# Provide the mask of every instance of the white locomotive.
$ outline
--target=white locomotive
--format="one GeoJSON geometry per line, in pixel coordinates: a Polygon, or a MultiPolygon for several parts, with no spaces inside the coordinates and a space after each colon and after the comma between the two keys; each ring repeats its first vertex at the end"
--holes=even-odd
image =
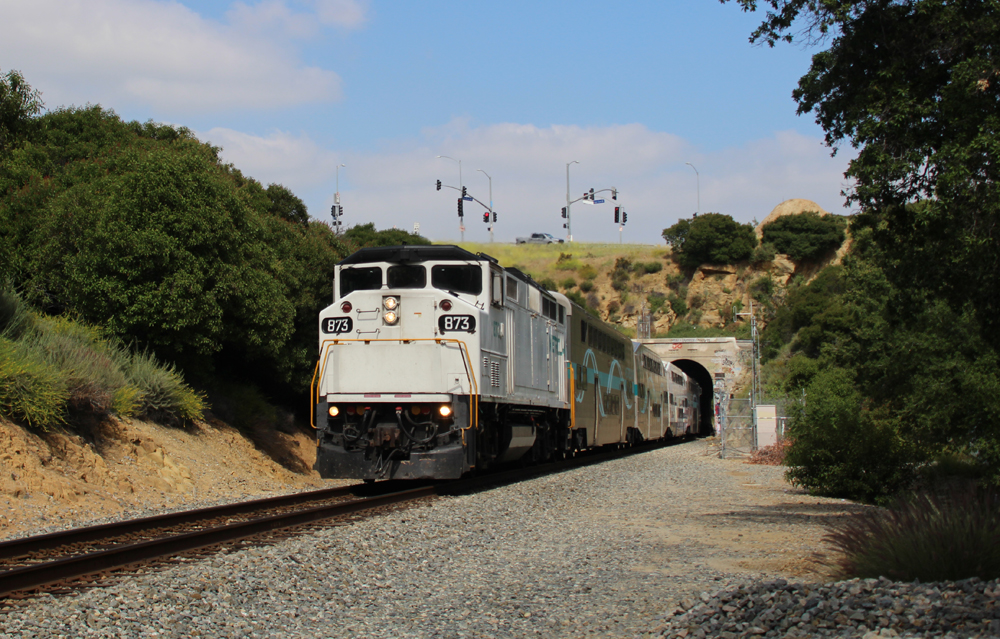
{"type": "Polygon", "coordinates": [[[334,301],[319,317],[319,358],[313,385],[318,450],[316,468],[322,476],[371,480],[383,478],[456,478],[472,470],[517,460],[541,461],[593,447],[697,433],[701,389],[692,379],[637,342],[631,341],[557,292],[547,291],[517,269],[501,267],[494,258],[452,246],[409,246],[362,249],[341,262],[335,270],[334,301]]]}

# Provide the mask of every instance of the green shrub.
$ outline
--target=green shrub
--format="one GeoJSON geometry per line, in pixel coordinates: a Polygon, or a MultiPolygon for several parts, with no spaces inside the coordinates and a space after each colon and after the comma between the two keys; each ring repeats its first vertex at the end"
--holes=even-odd
{"type": "Polygon", "coordinates": [[[608,303],[606,310],[610,314],[614,314],[620,309],[620,305],[618,301],[613,300],[608,303]]]}
{"type": "Polygon", "coordinates": [[[628,279],[626,278],[617,277],[612,279],[611,285],[613,289],[617,291],[622,292],[626,291],[628,287],[628,279]]]}
{"type": "Polygon", "coordinates": [[[672,248],[675,259],[686,268],[695,268],[704,263],[732,264],[749,258],[757,244],[757,239],[752,226],[738,223],[730,216],[718,213],[705,213],[690,220],[680,219],[677,224],[663,230],[663,237],[672,248]]]}
{"type": "Polygon", "coordinates": [[[204,397],[185,384],[181,376],[172,365],[164,365],[158,362],[153,354],[146,352],[140,352],[132,355],[127,373],[128,380],[142,393],[137,408],[137,416],[175,423],[182,423],[200,419],[205,409],[204,397]]]}
{"type": "Polygon", "coordinates": [[[0,288],[0,337],[15,340],[31,328],[33,324],[33,314],[29,305],[8,286],[0,288]]]}
{"type": "Polygon", "coordinates": [[[701,308],[705,301],[703,296],[699,294],[694,294],[696,295],[692,295],[688,303],[689,307],[693,309],[697,309],[701,308]]]}
{"type": "Polygon", "coordinates": [[[801,353],[797,353],[788,360],[785,367],[786,375],[784,382],[784,390],[789,393],[794,392],[801,392],[802,389],[807,388],[820,369],[819,362],[801,353]]]}
{"type": "Polygon", "coordinates": [[[774,245],[769,243],[762,243],[754,249],[749,261],[756,266],[766,263],[772,262],[776,258],[777,251],[774,245]]]}
{"type": "Polygon", "coordinates": [[[584,298],[583,294],[578,291],[569,291],[565,294],[570,300],[584,308],[589,314],[596,316],[596,308],[598,301],[593,295],[584,298]]]}
{"type": "Polygon", "coordinates": [[[578,268],[577,272],[580,278],[587,281],[591,281],[597,277],[597,270],[593,266],[588,264],[585,264],[578,268]]]}
{"type": "Polygon", "coordinates": [[[639,262],[634,265],[634,270],[637,275],[653,274],[662,271],[663,265],[660,261],[652,261],[650,262],[639,262]]]}
{"type": "Polygon", "coordinates": [[[774,295],[776,291],[776,282],[769,274],[765,274],[756,279],[749,285],[748,290],[752,297],[760,303],[767,303],[774,295]]]}
{"type": "Polygon", "coordinates": [[[653,291],[647,297],[647,301],[648,307],[651,313],[658,313],[667,303],[667,298],[664,294],[657,291],[653,291]]]}
{"type": "Polygon", "coordinates": [[[576,280],[572,277],[568,277],[561,282],[560,283],[560,287],[566,290],[569,290],[575,288],[577,284],[576,280]]]}
{"type": "Polygon", "coordinates": [[[556,270],[567,270],[569,271],[581,268],[581,262],[573,258],[572,254],[559,253],[560,254],[556,261],[555,266],[556,270]]]}
{"type": "Polygon", "coordinates": [[[668,273],[665,279],[666,284],[668,288],[676,292],[683,288],[683,283],[685,279],[684,275],[680,273],[668,273]]]}
{"type": "MultiPolygon", "coordinates": [[[[74,409],[102,412],[113,411],[116,403],[120,409],[126,410],[130,403],[125,399],[136,394],[124,390],[129,384],[123,368],[127,365],[128,353],[121,348],[105,342],[98,329],[64,318],[46,318],[39,320],[34,334],[27,340],[46,361],[62,373],[70,392],[69,403],[74,409]]],[[[127,416],[131,412],[120,412],[127,416]]]]}
{"type": "Polygon", "coordinates": [[[565,294],[568,299],[586,309],[587,305],[586,299],[583,296],[579,291],[567,291],[565,294]]]}
{"type": "Polygon", "coordinates": [[[850,372],[841,368],[831,368],[816,373],[806,390],[807,401],[805,407],[792,415],[787,434],[793,442],[786,455],[787,477],[795,485],[804,487],[812,493],[874,502],[886,499],[910,484],[914,473],[914,452],[898,434],[898,425],[886,416],[867,410],[850,372]]]}
{"type": "Polygon", "coordinates": [[[981,488],[970,482],[949,484],[933,492],[925,491],[897,498],[887,509],[875,508],[850,517],[835,525],[825,539],[840,555],[834,562],[841,578],[873,578],[884,577],[903,582],[918,580],[925,582],[958,581],[975,577],[985,580],[1000,579],[1000,493],[995,487],[981,488]]]}
{"type": "Polygon", "coordinates": [[[678,318],[685,316],[688,311],[688,307],[684,298],[675,293],[668,296],[667,300],[672,310],[678,318]]]}
{"type": "Polygon", "coordinates": [[[587,293],[594,289],[594,285],[592,280],[585,280],[579,283],[579,288],[582,292],[587,293]]]}
{"type": "Polygon", "coordinates": [[[559,287],[557,283],[552,277],[547,277],[538,282],[545,290],[553,291],[558,290],[559,287]]]}
{"type": "Polygon", "coordinates": [[[29,344],[22,342],[16,342],[0,337],[0,412],[34,427],[44,430],[63,422],[66,404],[70,394],[64,377],[56,367],[46,361],[43,355],[29,344]]]}
{"type": "Polygon", "coordinates": [[[805,212],[800,214],[780,217],[762,228],[762,241],[766,244],[771,244],[777,252],[789,255],[794,260],[814,260],[840,247],[845,239],[845,222],[838,217],[831,215],[822,216],[817,212],[805,212]]]}

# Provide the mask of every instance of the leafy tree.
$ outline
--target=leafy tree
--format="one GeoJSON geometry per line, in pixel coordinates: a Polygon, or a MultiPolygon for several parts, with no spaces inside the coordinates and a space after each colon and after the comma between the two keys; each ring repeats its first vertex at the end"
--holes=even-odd
{"type": "Polygon", "coordinates": [[[817,259],[841,246],[845,240],[844,223],[840,218],[832,215],[821,216],[818,212],[804,212],[800,214],[783,216],[764,226],[762,230],[762,242],[772,245],[777,252],[788,255],[796,261],[817,259]]]}
{"type": "Polygon", "coordinates": [[[707,213],[688,220],[683,219],[663,231],[663,237],[673,248],[675,257],[681,265],[687,268],[695,268],[705,263],[729,264],[748,259],[757,245],[757,239],[751,226],[737,223],[731,216],[718,213],[707,213]]]}
{"type": "Polygon", "coordinates": [[[792,344],[792,351],[804,351],[810,357],[817,358],[824,344],[833,344],[845,338],[850,331],[851,323],[844,299],[846,286],[843,266],[829,266],[821,271],[809,284],[792,287],[788,290],[784,303],[775,310],[774,317],[768,322],[761,335],[762,358],[766,361],[775,358],[783,345],[792,344]]]}
{"type": "Polygon", "coordinates": [[[0,155],[9,150],[13,145],[25,137],[32,122],[31,118],[41,112],[43,105],[39,92],[31,88],[20,73],[15,70],[10,70],[4,75],[0,76],[0,155]]]}
{"type": "Polygon", "coordinates": [[[11,264],[17,283],[31,301],[50,312],[71,312],[127,341],[153,349],[160,358],[177,363],[203,381],[219,367],[278,389],[307,386],[315,351],[315,316],[326,303],[334,264],[348,252],[326,224],[303,221],[304,205],[282,186],[265,188],[219,160],[218,149],[199,142],[185,129],[150,123],[126,122],[100,107],[58,110],[38,117],[26,142],[0,162],[0,242],[12,248],[11,264]]]}
{"type": "Polygon", "coordinates": [[[381,231],[376,231],[374,223],[353,226],[344,233],[344,238],[359,247],[395,246],[400,245],[431,245],[430,241],[422,236],[398,229],[388,229],[381,231]]]}
{"type": "MultiPolygon", "coordinates": [[[[819,3],[808,0],[764,0],[770,11],[750,40],[773,44],[798,39],[829,45],[814,56],[810,68],[793,93],[800,114],[813,112],[826,133],[827,144],[834,148],[846,142],[860,150],[845,174],[855,185],[847,198],[862,211],[855,225],[873,229],[873,239],[883,247],[879,256],[886,273],[900,290],[927,290],[948,300],[956,309],[971,304],[984,328],[984,337],[995,347],[1000,346],[1000,246],[996,236],[1000,218],[1000,68],[1000,4],[975,0],[835,0],[819,3]],[[919,199],[927,201],[921,208],[903,206],[919,199]]],[[[736,0],[746,10],[756,10],[758,0],[736,0]]],[[[920,304],[919,296],[899,300],[912,309],[920,304]]]]}
{"type": "Polygon", "coordinates": [[[307,208],[303,201],[292,193],[289,189],[279,184],[269,184],[266,190],[267,197],[270,201],[269,212],[273,215],[291,222],[305,224],[310,220],[307,208]]]}

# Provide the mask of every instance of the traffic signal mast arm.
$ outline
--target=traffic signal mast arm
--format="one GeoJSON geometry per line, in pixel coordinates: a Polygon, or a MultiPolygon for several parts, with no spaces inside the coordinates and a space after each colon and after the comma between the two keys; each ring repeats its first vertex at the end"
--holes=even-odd
{"type": "Polygon", "coordinates": [[[462,199],[470,200],[480,204],[482,206],[488,211],[492,213],[492,209],[485,203],[479,200],[470,194],[468,192],[468,187],[455,187],[450,185],[442,184],[438,181],[439,185],[437,190],[440,190],[440,188],[448,188],[463,192],[465,197],[462,199]]]}
{"type": "Polygon", "coordinates": [[[591,189],[582,196],[570,201],[569,204],[576,203],[582,201],[594,202],[597,194],[605,192],[612,192],[612,200],[617,200],[618,189],[614,187],[597,190],[591,189]]]}

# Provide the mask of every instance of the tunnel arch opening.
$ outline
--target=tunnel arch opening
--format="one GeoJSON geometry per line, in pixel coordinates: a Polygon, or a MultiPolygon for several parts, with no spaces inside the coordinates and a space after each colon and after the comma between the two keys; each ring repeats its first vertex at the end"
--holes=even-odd
{"type": "Polygon", "coordinates": [[[670,362],[698,383],[701,389],[700,406],[700,413],[701,421],[699,427],[699,436],[707,436],[714,434],[713,419],[715,414],[714,399],[714,381],[711,374],[701,363],[688,359],[679,359],[670,362]]]}

